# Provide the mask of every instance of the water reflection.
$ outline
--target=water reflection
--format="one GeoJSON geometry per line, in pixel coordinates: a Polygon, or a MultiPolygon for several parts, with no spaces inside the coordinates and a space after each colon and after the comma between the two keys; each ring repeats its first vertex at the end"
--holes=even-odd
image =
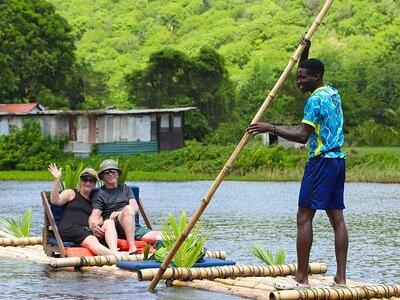
{"type": "MultiPolygon", "coordinates": [[[[249,246],[255,243],[263,247],[268,247],[275,251],[280,248],[285,248],[288,262],[295,262],[295,242],[296,226],[295,217],[297,206],[298,183],[223,182],[205,213],[204,223],[206,228],[213,230],[212,239],[206,246],[210,249],[220,249],[228,251],[229,257],[241,263],[259,263],[251,256],[249,246]]],[[[348,277],[373,282],[400,283],[400,205],[400,185],[366,184],[347,184],[345,193],[347,209],[345,211],[350,238],[348,277]]],[[[7,298],[24,295],[24,298],[77,299],[109,299],[114,298],[127,299],[136,294],[148,299],[203,299],[211,297],[209,293],[184,289],[171,289],[161,286],[157,295],[146,293],[147,284],[130,279],[115,278],[108,274],[100,276],[89,272],[61,272],[49,271],[41,266],[25,262],[0,259],[0,289],[7,298]]],[[[160,228],[161,222],[168,211],[178,215],[183,207],[191,214],[196,210],[211,182],[191,182],[169,183],[144,182],[138,184],[141,189],[141,198],[156,228],[160,228]]],[[[36,236],[40,234],[43,221],[43,214],[39,192],[50,188],[50,182],[0,182],[0,217],[14,217],[30,206],[33,211],[33,231],[36,236]]],[[[315,236],[311,257],[312,261],[326,262],[329,267],[328,274],[333,274],[335,269],[333,234],[327,217],[324,212],[317,212],[315,219],[314,232],[315,236]]]]}

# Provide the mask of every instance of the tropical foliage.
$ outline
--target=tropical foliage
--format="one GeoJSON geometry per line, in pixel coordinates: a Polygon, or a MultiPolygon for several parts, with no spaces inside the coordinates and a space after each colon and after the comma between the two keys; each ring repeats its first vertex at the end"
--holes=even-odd
{"type": "Polygon", "coordinates": [[[189,137],[205,138],[202,136],[195,136],[199,133],[192,128],[198,125],[204,118],[207,122],[206,126],[212,129],[216,129],[221,121],[226,121],[231,113],[234,101],[234,89],[224,64],[223,58],[214,49],[204,47],[200,49],[198,56],[194,57],[190,57],[179,51],[170,49],[166,49],[158,52],[151,55],[147,67],[143,70],[136,70],[128,77],[128,81],[130,89],[130,98],[135,106],[152,108],[182,106],[194,106],[198,108],[200,113],[199,120],[194,119],[192,114],[192,118],[188,125],[189,137]]]}
{"type": "Polygon", "coordinates": [[[75,60],[74,52],[75,48],[74,39],[71,33],[71,28],[65,19],[57,14],[53,5],[43,0],[12,0],[0,2],[0,29],[2,33],[0,37],[0,102],[13,102],[36,101],[40,99],[42,104],[49,104],[54,107],[73,107],[84,101],[77,91],[73,96],[71,91],[78,86],[73,67],[75,60]]]}
{"type": "Polygon", "coordinates": [[[76,189],[78,185],[80,178],[80,173],[82,172],[83,168],[83,163],[81,162],[77,167],[76,169],[72,169],[70,165],[66,165],[65,169],[62,173],[61,184],[61,188],[62,190],[69,189],[76,189]]]}
{"type": "Polygon", "coordinates": [[[24,213],[20,218],[16,220],[11,218],[1,218],[0,221],[3,225],[4,226],[3,230],[7,233],[14,237],[29,237],[31,228],[32,213],[31,209],[27,209],[24,213]]]}
{"type": "Polygon", "coordinates": [[[260,247],[256,245],[252,245],[251,247],[251,251],[253,255],[259,259],[267,265],[281,265],[285,263],[285,259],[286,255],[284,249],[279,249],[274,256],[271,250],[267,249],[263,249],[260,247]]]}
{"type": "Polygon", "coordinates": [[[42,135],[42,134],[39,122],[32,120],[30,120],[25,122],[22,128],[20,129],[13,127],[8,135],[0,135],[0,169],[5,170],[11,170],[15,169],[22,170],[41,170],[46,168],[50,163],[60,159],[62,157],[69,157],[63,153],[63,149],[67,141],[65,137],[59,138],[54,138],[42,135]]]}
{"type": "Polygon", "coordinates": [[[130,168],[129,162],[127,161],[123,161],[125,162],[119,163],[120,170],[121,168],[122,173],[118,180],[119,185],[120,184],[124,184],[127,178],[130,168]]]}
{"type": "MultiPolygon", "coordinates": [[[[204,254],[204,245],[209,236],[208,234],[199,233],[202,226],[202,221],[199,221],[192,230],[190,235],[186,238],[172,259],[173,264],[178,267],[192,267],[204,254]]],[[[164,221],[161,229],[163,246],[155,252],[154,256],[156,260],[163,261],[175,242],[183,231],[187,224],[187,214],[185,210],[183,210],[178,222],[172,214],[168,214],[168,219],[164,221]]]]}

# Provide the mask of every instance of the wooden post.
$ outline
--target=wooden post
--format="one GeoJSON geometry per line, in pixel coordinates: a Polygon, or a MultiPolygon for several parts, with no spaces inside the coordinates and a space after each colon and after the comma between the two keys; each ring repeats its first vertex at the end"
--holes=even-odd
{"type": "MultiPolygon", "coordinates": [[[[174,256],[183,242],[187,237],[194,226],[202,215],[222,181],[232,168],[235,161],[241,153],[244,147],[253,136],[246,131],[240,142],[220,172],[207,192],[198,209],[192,217],[171,249],[161,265],[157,274],[148,286],[148,291],[153,291],[174,256]]],[[[306,45],[299,44],[285,69],[253,119],[251,123],[260,121],[268,107],[282,87],[284,82],[299,59],[306,45]]],[[[328,11],[334,0],[327,0],[313,23],[305,35],[305,39],[311,40],[312,37],[328,11]]]]}

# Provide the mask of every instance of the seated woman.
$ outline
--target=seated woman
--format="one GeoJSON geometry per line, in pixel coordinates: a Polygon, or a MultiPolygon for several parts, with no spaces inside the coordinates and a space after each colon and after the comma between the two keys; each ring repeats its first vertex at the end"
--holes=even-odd
{"type": "Polygon", "coordinates": [[[89,228],[88,219],[92,211],[90,198],[98,179],[96,171],[91,168],[85,168],[81,173],[78,189],[67,189],[59,193],[60,182],[61,178],[61,170],[54,163],[49,165],[49,170],[53,177],[53,183],[50,198],[52,203],[61,207],[63,214],[59,227],[60,235],[63,241],[68,241],[87,248],[97,255],[101,255],[114,254],[118,253],[117,244],[117,234],[114,222],[113,220],[105,220],[101,227],[105,234],[104,235],[108,248],[100,243],[97,238],[89,228]]]}

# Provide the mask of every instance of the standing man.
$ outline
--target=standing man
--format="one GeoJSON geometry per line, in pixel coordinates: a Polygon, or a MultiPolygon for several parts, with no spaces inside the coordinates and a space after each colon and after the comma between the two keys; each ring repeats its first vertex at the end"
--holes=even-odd
{"type": "Polygon", "coordinates": [[[313,240],[313,230],[312,223],[316,210],[325,210],[329,218],[334,231],[335,239],[335,249],[337,269],[333,284],[340,285],[346,285],[346,267],[348,244],[348,236],[343,215],[344,204],[345,156],[341,149],[344,143],[343,122],[343,115],[340,96],[337,90],[323,83],[324,65],[317,59],[308,59],[308,54],[311,43],[303,38],[301,43],[306,43],[306,47],[300,59],[297,72],[297,85],[303,93],[311,93],[305,104],[303,120],[301,126],[296,130],[290,130],[267,123],[257,122],[250,125],[246,130],[250,133],[255,134],[267,132],[280,136],[288,140],[305,144],[309,140],[310,151],[300,189],[297,217],[297,273],[293,280],[285,284],[277,285],[277,288],[289,289],[309,285],[308,274],[309,257],[313,240]]]}
{"type": "Polygon", "coordinates": [[[101,227],[102,220],[112,219],[115,223],[116,229],[118,234],[118,238],[126,238],[129,248],[129,253],[136,254],[137,250],[135,243],[135,216],[138,212],[138,206],[131,189],[126,184],[120,185],[118,184],[118,180],[122,172],[116,161],[110,159],[103,161],[100,165],[100,169],[98,174],[99,178],[103,180],[104,184],[99,190],[92,203],[92,212],[89,218],[89,225],[96,236],[100,237],[104,235],[104,232],[101,227]]]}

